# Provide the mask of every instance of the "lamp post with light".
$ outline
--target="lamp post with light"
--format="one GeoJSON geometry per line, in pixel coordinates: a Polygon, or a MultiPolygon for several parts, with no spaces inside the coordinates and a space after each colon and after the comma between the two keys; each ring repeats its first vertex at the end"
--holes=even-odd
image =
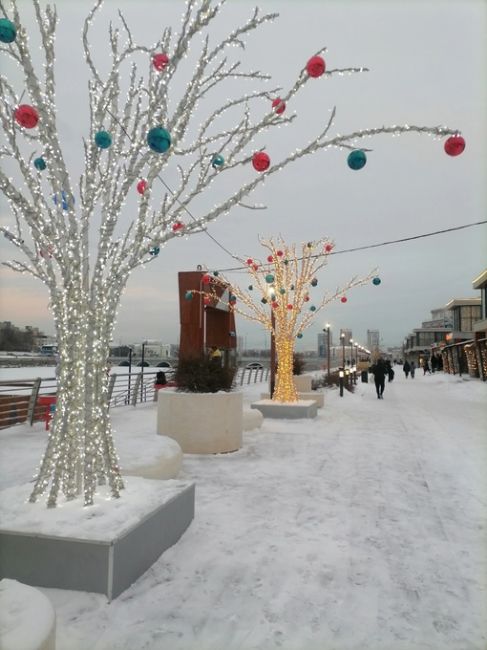
{"type": "Polygon", "coordinates": [[[330,327],[331,327],[329,323],[326,323],[325,328],[323,331],[326,332],[327,336],[327,373],[328,381],[330,378],[330,327]]]}
{"type": "Polygon", "coordinates": [[[345,334],[343,331],[340,335],[341,342],[342,346],[342,364],[343,370],[345,367],[345,334]]]}

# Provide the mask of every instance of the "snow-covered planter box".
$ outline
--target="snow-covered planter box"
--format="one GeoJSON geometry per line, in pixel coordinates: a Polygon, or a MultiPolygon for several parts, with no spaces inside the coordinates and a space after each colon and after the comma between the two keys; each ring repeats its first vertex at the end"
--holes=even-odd
{"type": "Polygon", "coordinates": [[[48,598],[37,589],[26,585],[14,580],[2,579],[0,583],[0,650],[55,650],[56,621],[54,608],[48,598]]]}
{"type": "Polygon", "coordinates": [[[194,514],[194,484],[189,482],[148,480],[137,477],[128,477],[120,499],[110,499],[106,487],[98,487],[95,505],[83,508],[78,500],[63,502],[59,507],[48,509],[43,502],[29,503],[27,499],[31,488],[30,484],[8,488],[0,492],[0,578],[11,578],[30,585],[102,593],[110,600],[117,597],[150,567],[166,549],[175,544],[192,521],[194,514]]]}
{"type": "Polygon", "coordinates": [[[285,403],[273,401],[269,399],[264,399],[254,402],[250,405],[252,409],[256,409],[260,411],[265,418],[288,419],[313,418],[317,416],[317,404],[315,400],[302,400],[292,403],[289,402],[285,403]]]}
{"type": "Polygon", "coordinates": [[[243,407],[242,392],[194,393],[159,391],[158,400],[157,433],[161,435],[169,436],[178,442],[184,453],[205,454],[225,453],[235,451],[241,448],[242,444],[243,416],[243,407]]]}
{"type": "MultiPolygon", "coordinates": [[[[313,391],[304,393],[300,392],[298,394],[299,400],[312,400],[316,402],[318,408],[324,407],[324,392],[318,391],[313,391]]],[[[270,399],[270,395],[267,391],[267,393],[261,393],[261,399],[266,400],[270,399]]]]}
{"type": "Polygon", "coordinates": [[[293,379],[296,389],[298,393],[307,393],[312,391],[312,375],[293,375],[293,379]]]}

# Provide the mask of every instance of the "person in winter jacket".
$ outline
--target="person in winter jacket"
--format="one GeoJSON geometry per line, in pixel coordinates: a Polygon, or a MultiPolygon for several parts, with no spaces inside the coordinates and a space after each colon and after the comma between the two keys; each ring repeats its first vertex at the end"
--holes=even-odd
{"type": "Polygon", "coordinates": [[[411,369],[411,367],[408,361],[406,360],[403,365],[403,370],[405,374],[405,377],[408,378],[409,373],[411,369]]]}
{"type": "Polygon", "coordinates": [[[383,399],[383,395],[385,384],[385,377],[387,373],[387,367],[385,362],[382,358],[378,358],[376,362],[369,370],[374,374],[374,381],[376,389],[378,399],[383,399]]]}

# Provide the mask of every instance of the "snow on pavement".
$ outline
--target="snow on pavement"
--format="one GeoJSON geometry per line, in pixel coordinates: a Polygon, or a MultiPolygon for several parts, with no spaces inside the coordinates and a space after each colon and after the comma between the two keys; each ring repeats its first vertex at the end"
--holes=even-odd
{"type": "MultiPolygon", "coordinates": [[[[244,433],[244,447],[237,453],[213,456],[185,455],[180,479],[196,481],[196,518],[179,542],[169,550],[133,585],[109,605],[101,595],[43,589],[57,609],[57,647],[63,650],[252,650],[484,650],[487,646],[487,537],[486,533],[487,385],[479,381],[439,374],[405,379],[398,367],[394,381],[386,384],[384,400],[377,400],[373,384],[358,384],[354,395],[326,390],[325,405],[315,420],[265,420],[261,429],[244,433]]],[[[1,433],[3,486],[28,481],[38,460],[42,431],[19,427],[1,433]],[[8,461],[12,447],[19,462],[8,461]]],[[[133,414],[139,413],[141,431],[155,431],[155,407],[145,407],[124,418],[125,407],[112,410],[115,429],[134,426],[133,414]]],[[[247,403],[260,396],[262,385],[245,387],[244,398],[247,403]]]]}

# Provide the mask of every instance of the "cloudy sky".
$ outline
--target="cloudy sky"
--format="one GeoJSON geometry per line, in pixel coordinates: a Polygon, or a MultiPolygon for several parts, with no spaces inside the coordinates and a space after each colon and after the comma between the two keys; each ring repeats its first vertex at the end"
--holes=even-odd
{"type": "MultiPolygon", "coordinates": [[[[327,68],[365,66],[371,72],[312,80],[288,110],[298,113],[294,124],[263,136],[253,143],[255,150],[264,146],[274,161],[312,140],[328,120],[332,107],[337,106],[334,133],[344,134],[361,129],[395,124],[446,125],[461,130],[467,144],[464,154],[453,159],[444,153],[442,140],[410,134],[399,137],[378,136],[363,143],[371,149],[366,166],[358,172],[347,168],[347,150],[329,149],[294,164],[267,180],[252,197],[252,201],[267,205],[267,210],[251,211],[239,207],[210,226],[209,232],[224,248],[239,256],[260,257],[258,238],[280,235],[290,244],[331,237],[338,251],[419,235],[485,220],[487,211],[485,147],[487,55],[485,40],[487,5],[480,0],[391,1],[263,0],[258,4],[264,12],[279,12],[280,18],[249,36],[245,53],[235,52],[247,67],[272,74],[271,87],[289,88],[310,56],[325,44],[327,68]]],[[[319,315],[300,343],[302,348],[315,348],[316,334],[327,320],[334,330],[351,329],[356,340],[365,342],[366,329],[380,329],[383,345],[400,344],[409,331],[429,318],[429,312],[456,297],[476,296],[470,282],[486,268],[487,226],[483,225],[403,243],[330,256],[328,267],[320,274],[318,287],[333,290],[354,275],[379,267],[380,287],[370,285],[350,291],[346,305],[335,303],[319,315]]],[[[187,239],[172,240],[148,268],[133,273],[122,300],[114,341],[135,342],[147,339],[178,342],[177,271],[194,270],[198,263],[211,270],[234,267],[236,262],[204,233],[187,239]]],[[[86,73],[81,44],[82,21],[92,5],[90,0],[61,0],[57,4],[60,21],[57,42],[57,64],[60,131],[73,179],[81,172],[82,140],[87,128],[86,73]]],[[[92,43],[93,55],[102,68],[108,52],[106,30],[110,19],[117,20],[117,8],[122,9],[138,43],[152,44],[167,24],[178,28],[183,0],[106,0],[97,22],[92,43]]],[[[1,318],[22,326],[32,323],[53,334],[54,330],[48,308],[48,293],[43,285],[3,268],[1,272],[1,318]]],[[[229,0],[211,34],[214,40],[251,16],[254,3],[244,0],[229,0]]],[[[265,346],[267,336],[241,319],[236,326],[248,345],[265,346]]],[[[27,29],[35,29],[30,1],[19,2],[27,29]]],[[[200,205],[201,209],[219,202],[217,183],[200,205]]],[[[10,259],[14,252],[3,237],[0,246],[1,260],[10,259]]],[[[3,225],[11,220],[6,202],[0,198],[0,217],[3,225]]],[[[15,79],[15,72],[1,61],[2,72],[15,79]]],[[[256,172],[249,166],[241,178],[247,182],[256,172]]],[[[233,281],[248,284],[243,274],[233,274],[233,281]]],[[[227,97],[215,96],[215,106],[227,97]]],[[[250,86],[242,84],[242,95],[250,86]]]]}

